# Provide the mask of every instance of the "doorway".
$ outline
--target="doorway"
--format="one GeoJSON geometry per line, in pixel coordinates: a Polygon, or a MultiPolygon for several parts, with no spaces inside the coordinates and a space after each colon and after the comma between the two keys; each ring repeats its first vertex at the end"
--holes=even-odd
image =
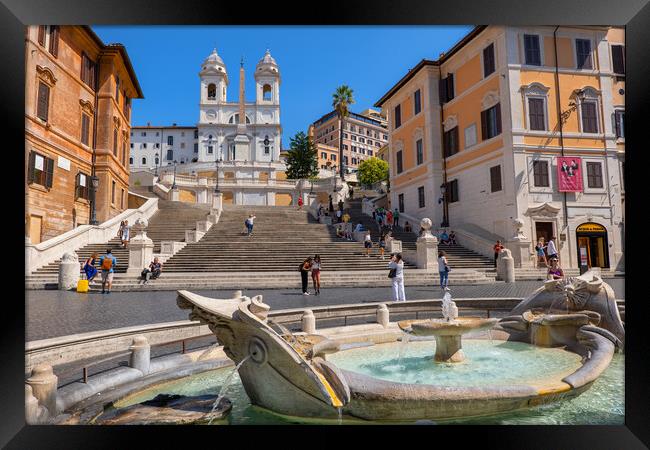
{"type": "Polygon", "coordinates": [[[543,237],[546,245],[553,236],[553,222],[541,222],[537,221],[539,222],[535,222],[536,234],[536,243],[539,239],[543,237]]]}
{"type": "Polygon", "coordinates": [[[609,248],[606,228],[599,224],[595,223],[586,223],[577,227],[576,232],[577,241],[578,261],[580,261],[581,248],[585,250],[587,255],[587,264],[589,268],[596,267],[605,268],[609,268],[608,248],[609,248]]]}
{"type": "Polygon", "coordinates": [[[31,215],[29,222],[29,236],[31,244],[37,244],[41,242],[42,236],[42,217],[40,216],[31,215]]]}

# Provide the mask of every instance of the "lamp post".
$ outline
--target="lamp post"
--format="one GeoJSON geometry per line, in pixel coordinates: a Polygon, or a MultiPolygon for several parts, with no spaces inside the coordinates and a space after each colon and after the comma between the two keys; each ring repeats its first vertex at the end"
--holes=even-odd
{"type": "Polygon", "coordinates": [[[442,196],[442,198],[441,199],[443,203],[443,222],[441,223],[441,227],[448,227],[447,206],[447,187],[445,183],[444,183],[440,185],[440,188],[442,196]]]}
{"type": "Polygon", "coordinates": [[[96,176],[90,176],[91,188],[91,212],[90,225],[99,225],[96,217],[96,200],[97,192],[99,185],[99,178],[96,176]]]}
{"type": "Polygon", "coordinates": [[[176,170],[177,160],[175,160],[173,161],[174,167],[174,176],[173,180],[172,189],[176,189],[176,170]]]}
{"type": "Polygon", "coordinates": [[[220,164],[222,161],[221,157],[218,157],[220,158],[216,160],[216,183],[214,192],[217,193],[219,193],[220,192],[219,187],[219,172],[220,164]]]}
{"type": "Polygon", "coordinates": [[[155,155],[155,161],[154,159],[155,165],[155,172],[156,178],[158,175],[158,171],[159,153],[156,152],[155,155]]]}

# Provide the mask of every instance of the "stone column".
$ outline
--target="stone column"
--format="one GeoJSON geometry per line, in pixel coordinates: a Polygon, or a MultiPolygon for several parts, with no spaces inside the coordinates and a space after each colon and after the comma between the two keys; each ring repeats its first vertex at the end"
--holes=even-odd
{"type": "Polygon", "coordinates": [[[59,268],[58,285],[58,290],[68,290],[76,288],[80,275],[80,265],[77,254],[73,252],[63,254],[59,268]]]}
{"type": "Polygon", "coordinates": [[[39,405],[38,399],[33,395],[32,387],[27,383],[25,386],[25,417],[26,423],[30,425],[41,424],[46,422],[47,415],[47,411],[44,407],[39,405]]]}
{"type": "Polygon", "coordinates": [[[214,210],[221,211],[223,207],[223,193],[219,192],[216,192],[212,194],[212,209],[214,210]]]}
{"type": "Polygon", "coordinates": [[[383,326],[383,327],[387,327],[389,323],[389,311],[385,303],[378,305],[376,316],[377,314],[377,323],[383,326]]]}
{"type": "Polygon", "coordinates": [[[130,358],[129,366],[140,371],[145,375],[149,374],[150,368],[150,346],[146,337],[142,336],[136,336],[130,348],[132,352],[130,358]]]}
{"type": "Polygon", "coordinates": [[[315,334],[316,330],[316,322],[315,317],[312,310],[306,309],[302,317],[302,329],[304,333],[311,334],[315,334]]]}
{"type": "Polygon", "coordinates": [[[438,269],[437,257],[438,258],[438,239],[430,233],[430,229],[433,224],[429,218],[422,219],[420,224],[424,231],[420,237],[416,240],[417,256],[417,267],[421,269],[425,269],[436,272],[438,269]]]}
{"type": "Polygon", "coordinates": [[[32,370],[31,377],[27,379],[27,384],[31,387],[33,395],[37,399],[39,404],[47,408],[50,417],[53,417],[57,415],[57,389],[58,377],[53,374],[52,366],[43,364],[35,366],[32,370]]]}
{"type": "Polygon", "coordinates": [[[169,192],[169,199],[172,201],[180,201],[180,193],[178,188],[174,188],[176,189],[171,189],[169,192]]]}
{"type": "Polygon", "coordinates": [[[498,278],[499,278],[507,283],[513,283],[515,280],[515,276],[514,259],[509,249],[503,249],[500,253],[497,259],[497,274],[498,278]]]}
{"type": "Polygon", "coordinates": [[[129,266],[126,273],[133,274],[139,274],[143,269],[149,265],[153,258],[153,252],[154,244],[152,240],[146,236],[145,228],[149,225],[145,219],[138,219],[132,229],[136,232],[136,236],[130,240],[128,248],[129,248],[129,266]]]}

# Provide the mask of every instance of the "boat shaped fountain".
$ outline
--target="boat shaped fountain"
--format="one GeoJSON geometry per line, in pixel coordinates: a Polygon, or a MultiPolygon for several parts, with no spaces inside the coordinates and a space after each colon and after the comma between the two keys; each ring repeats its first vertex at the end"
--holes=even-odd
{"type": "MultiPolygon", "coordinates": [[[[283,415],[337,419],[341,415],[369,420],[434,420],[495,414],[569,398],[585,391],[608,366],[616,347],[622,342],[614,333],[598,326],[602,318],[594,309],[603,310],[602,300],[608,297],[590,291],[591,309],[580,312],[563,313],[562,309],[542,311],[529,308],[495,323],[496,319],[460,318],[449,296],[444,303],[444,321],[407,321],[387,326],[414,334],[432,334],[437,337],[436,361],[455,361],[463,357],[461,337],[466,331],[495,328],[500,336],[493,358],[503,358],[511,367],[528,369],[531,364],[543,356],[557,363],[554,371],[547,370],[546,364],[538,364],[528,378],[501,376],[500,360],[489,361],[498,368],[489,382],[479,375],[484,357],[477,357],[474,346],[467,364],[438,365],[429,359],[410,369],[398,367],[394,378],[388,379],[369,375],[361,370],[348,370],[335,363],[341,347],[337,341],[315,334],[295,334],[267,319],[269,307],[263,303],[261,296],[227,300],[211,299],[186,291],[179,291],[178,306],[190,310],[189,318],[207,323],[226,353],[239,367],[239,376],[251,403],[283,415]],[[433,366],[440,366],[439,370],[472,368],[468,383],[449,385],[413,376],[433,366]]],[[[572,283],[574,293],[585,289],[606,288],[603,282],[585,277],[572,283]]],[[[546,301],[561,303],[567,290],[541,288],[546,301]]],[[[534,297],[522,302],[537,306],[534,297]]],[[[371,362],[383,367],[387,361],[371,362]]]]}

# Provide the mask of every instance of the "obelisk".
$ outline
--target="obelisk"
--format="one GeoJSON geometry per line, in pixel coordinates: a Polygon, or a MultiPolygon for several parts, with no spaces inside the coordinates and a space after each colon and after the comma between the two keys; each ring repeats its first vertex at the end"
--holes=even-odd
{"type": "Polygon", "coordinates": [[[246,133],[245,96],[245,76],[243,64],[243,57],[242,57],[240,70],[239,87],[239,120],[237,126],[237,134],[234,140],[235,146],[235,160],[243,161],[244,160],[250,160],[249,154],[250,146],[250,141],[246,133]]]}

